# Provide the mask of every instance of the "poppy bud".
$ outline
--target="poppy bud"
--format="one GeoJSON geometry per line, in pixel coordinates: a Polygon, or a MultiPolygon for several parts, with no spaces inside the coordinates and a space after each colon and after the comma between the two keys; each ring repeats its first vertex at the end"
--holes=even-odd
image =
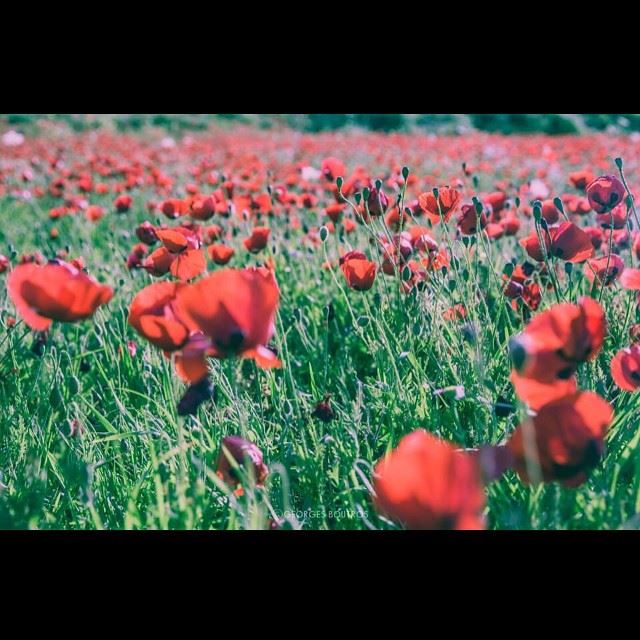
{"type": "Polygon", "coordinates": [[[331,406],[330,399],[330,395],[326,395],[323,401],[317,403],[312,415],[320,420],[325,423],[327,423],[334,419],[335,414],[331,406]]]}
{"type": "Polygon", "coordinates": [[[254,444],[249,442],[238,436],[228,436],[223,439],[222,446],[218,459],[217,468],[218,473],[229,486],[236,487],[240,484],[240,476],[235,466],[243,467],[248,464],[258,486],[263,484],[268,474],[268,467],[264,464],[263,455],[259,448],[254,444]]]}

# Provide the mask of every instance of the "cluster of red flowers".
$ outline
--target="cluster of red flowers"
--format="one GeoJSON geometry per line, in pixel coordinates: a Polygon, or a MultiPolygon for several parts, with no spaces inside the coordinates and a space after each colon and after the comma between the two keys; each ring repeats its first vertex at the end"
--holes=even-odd
{"type": "MultiPolygon", "coordinates": [[[[418,293],[457,264],[451,246],[463,247],[470,266],[497,244],[521,252],[496,277],[507,312],[529,324],[511,341],[512,383],[518,397],[531,412],[501,446],[483,448],[481,454],[462,451],[422,430],[409,434],[375,468],[375,502],[381,512],[414,528],[476,528],[484,526],[484,483],[513,468],[525,482],[558,481],[571,487],[582,483],[603,455],[605,434],[614,417],[610,404],[594,392],[578,390],[578,371],[600,355],[608,330],[601,292],[614,285],[640,293],[640,270],[625,265],[623,249],[640,261],[640,232],[631,225],[632,200],[625,181],[613,175],[595,176],[609,170],[600,138],[564,145],[544,139],[497,139],[490,136],[463,138],[453,150],[443,141],[395,137],[392,153],[372,134],[347,142],[337,137],[302,137],[300,151],[289,153],[277,137],[261,137],[254,132],[219,136],[215,145],[207,138],[135,143],[110,135],[73,139],[68,149],[33,140],[6,150],[6,161],[0,168],[0,195],[23,200],[48,199],[49,236],[54,243],[70,216],[81,215],[97,229],[115,218],[125,226],[128,214],[144,213],[150,219],[130,227],[137,240],[125,262],[133,278],[147,279],[129,304],[129,325],[173,362],[177,375],[190,386],[178,406],[180,414],[194,414],[202,402],[213,395],[208,359],[249,358],[263,369],[282,366],[271,344],[280,297],[272,256],[258,266],[245,266],[260,253],[301,231],[290,256],[301,248],[312,252],[331,238],[337,246],[325,266],[339,268],[349,289],[364,294],[388,279],[404,293],[418,293]],[[359,141],[387,171],[379,174],[344,162],[359,141]],[[578,299],[560,286],[569,283],[577,264],[591,285],[591,295],[578,299]],[[477,176],[498,170],[503,178],[481,191],[477,176]],[[519,172],[507,159],[515,156],[540,159],[519,172]],[[427,152],[443,161],[427,173],[421,160],[427,152]],[[537,314],[550,291],[556,295],[556,304],[537,314]],[[591,168],[565,173],[566,166],[579,167],[588,153],[591,168]],[[358,229],[370,245],[348,243],[358,229]],[[548,186],[567,176],[557,198],[548,186]],[[397,163],[399,158],[421,168],[419,174],[397,163]]],[[[113,290],[89,275],[81,258],[71,260],[62,248],[49,262],[39,254],[22,255],[13,267],[10,259],[0,255],[0,274],[8,270],[7,291],[20,317],[34,331],[47,332],[53,323],[87,320],[112,299],[113,290]]],[[[264,483],[268,471],[258,447],[240,438],[226,438],[217,467],[222,479],[236,490],[241,482],[237,467],[248,460],[257,485],[264,483]]],[[[610,363],[611,377],[621,391],[640,390],[640,329],[635,329],[628,346],[617,353],[610,363]]],[[[443,314],[447,323],[466,320],[471,301],[458,298],[443,314]]],[[[313,414],[327,422],[335,416],[327,398],[313,414]]],[[[623,154],[629,142],[617,139],[615,150],[623,154]]]]}

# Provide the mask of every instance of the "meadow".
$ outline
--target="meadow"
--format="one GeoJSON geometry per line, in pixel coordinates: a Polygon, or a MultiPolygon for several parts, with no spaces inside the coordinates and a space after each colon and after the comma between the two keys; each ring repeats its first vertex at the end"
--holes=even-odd
{"type": "Polygon", "coordinates": [[[640,434],[637,423],[640,381],[640,316],[638,309],[640,238],[633,194],[640,182],[640,142],[637,135],[439,135],[347,131],[312,134],[283,129],[265,131],[240,125],[185,133],[49,132],[23,135],[6,127],[0,139],[0,370],[0,529],[38,529],[373,530],[410,528],[505,529],[615,529],[640,527],[640,434]]]}

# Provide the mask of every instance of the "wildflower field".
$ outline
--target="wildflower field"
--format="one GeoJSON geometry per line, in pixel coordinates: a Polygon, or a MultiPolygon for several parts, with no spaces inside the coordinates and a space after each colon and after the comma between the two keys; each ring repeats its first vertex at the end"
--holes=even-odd
{"type": "Polygon", "coordinates": [[[640,311],[640,222],[633,197],[640,186],[639,134],[528,135],[343,132],[303,133],[284,128],[265,130],[241,125],[185,133],[46,130],[36,133],[5,127],[0,134],[0,529],[362,529],[616,529],[640,527],[640,311]]]}

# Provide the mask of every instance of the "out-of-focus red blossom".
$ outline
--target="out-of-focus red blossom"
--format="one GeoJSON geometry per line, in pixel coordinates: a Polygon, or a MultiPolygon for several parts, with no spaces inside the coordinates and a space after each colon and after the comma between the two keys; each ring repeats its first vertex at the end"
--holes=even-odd
{"type": "Polygon", "coordinates": [[[100,220],[104,215],[104,209],[101,207],[96,205],[92,205],[86,208],[85,215],[86,219],[91,222],[96,222],[100,220]]]}
{"type": "Polygon", "coordinates": [[[502,191],[497,191],[487,194],[483,199],[484,203],[490,206],[494,214],[499,214],[504,208],[506,204],[508,199],[507,194],[502,191]]]}
{"type": "Polygon", "coordinates": [[[387,196],[382,189],[378,190],[375,185],[370,185],[369,190],[369,196],[367,200],[367,207],[371,216],[381,216],[386,212],[389,206],[389,201],[387,196]]]}
{"type": "Polygon", "coordinates": [[[203,232],[203,236],[205,244],[212,244],[216,241],[222,237],[222,228],[218,225],[213,224],[206,227],[203,232]]]}
{"type": "Polygon", "coordinates": [[[216,358],[235,356],[254,359],[261,368],[280,367],[280,362],[267,345],[275,330],[274,319],[279,300],[279,289],[272,271],[268,268],[239,270],[225,269],[218,271],[194,284],[181,288],[177,296],[181,316],[186,318],[192,328],[200,330],[207,342],[198,354],[193,354],[194,360],[209,355],[216,358]]]}
{"type": "Polygon", "coordinates": [[[226,245],[222,244],[213,244],[208,247],[208,252],[209,256],[214,263],[218,265],[226,265],[231,259],[235,253],[234,249],[226,245]]]}
{"type": "Polygon", "coordinates": [[[579,363],[594,359],[602,347],[606,330],[606,322],[604,312],[600,304],[591,298],[585,297],[576,305],[567,303],[557,305],[535,317],[520,335],[512,339],[510,346],[511,359],[514,367],[511,378],[518,396],[532,408],[537,409],[553,398],[557,398],[575,391],[576,385],[574,374],[579,363]]]}
{"type": "Polygon", "coordinates": [[[553,225],[558,222],[559,218],[559,212],[553,200],[544,200],[542,203],[541,212],[542,218],[544,218],[548,225],[553,225]]]}
{"type": "Polygon", "coordinates": [[[10,266],[10,261],[6,256],[2,255],[0,255],[0,273],[3,273],[7,271],[7,270],[10,266]]]}
{"type": "Polygon", "coordinates": [[[630,268],[625,268],[620,277],[620,285],[625,289],[635,291],[640,291],[640,269],[630,268]]]}
{"type": "Polygon", "coordinates": [[[595,250],[599,249],[604,241],[604,234],[601,228],[595,227],[586,227],[582,230],[588,235],[595,250]]]}
{"type": "Polygon", "coordinates": [[[458,228],[462,235],[474,235],[477,231],[485,228],[487,224],[487,217],[485,212],[483,210],[478,217],[478,215],[474,204],[464,204],[461,208],[461,212],[458,217],[458,228]]]}
{"type": "Polygon", "coordinates": [[[611,359],[611,374],[614,381],[619,388],[625,391],[634,392],[640,388],[640,345],[636,344],[620,351],[611,359]]]}
{"type": "Polygon", "coordinates": [[[466,317],[466,307],[462,304],[457,304],[452,307],[446,310],[443,314],[443,318],[447,321],[463,321],[466,317]]]}
{"type": "Polygon", "coordinates": [[[199,220],[209,220],[215,213],[216,201],[213,196],[201,196],[193,198],[190,204],[190,214],[192,218],[199,220]]]}
{"type": "Polygon", "coordinates": [[[484,528],[482,513],[485,503],[485,499],[479,466],[473,458],[420,429],[405,437],[394,451],[377,464],[374,477],[375,503],[379,511],[412,529],[423,530],[463,530],[484,528]]]}
{"type": "Polygon", "coordinates": [[[590,183],[594,180],[594,176],[592,172],[588,170],[581,170],[569,174],[569,179],[572,185],[577,189],[584,191],[590,183]]]}
{"type": "Polygon", "coordinates": [[[127,259],[127,268],[130,270],[142,268],[142,264],[144,260],[148,254],[148,249],[147,245],[141,243],[137,243],[133,248],[127,259]]]}
{"type": "Polygon", "coordinates": [[[574,215],[587,215],[591,210],[591,206],[589,202],[586,198],[572,196],[565,199],[565,205],[568,212],[574,215]]]}
{"type": "Polygon", "coordinates": [[[150,222],[146,221],[139,225],[136,229],[136,235],[139,240],[146,245],[151,246],[158,242],[158,238],[155,227],[150,222]]]}
{"type": "Polygon", "coordinates": [[[612,228],[618,230],[625,228],[627,224],[627,210],[626,205],[623,203],[608,212],[596,215],[597,222],[603,229],[610,229],[612,228]]]}
{"type": "Polygon", "coordinates": [[[198,276],[206,270],[206,261],[196,234],[185,227],[177,227],[173,229],[156,229],[156,235],[164,245],[156,250],[142,262],[142,267],[155,276],[161,276],[170,271],[173,276],[183,281],[188,281],[198,276]]]}
{"type": "Polygon", "coordinates": [[[350,252],[347,256],[343,256],[340,266],[349,287],[358,291],[366,291],[371,289],[375,280],[377,267],[375,263],[370,261],[359,252],[350,252]]]}
{"type": "Polygon", "coordinates": [[[510,438],[507,445],[513,456],[515,470],[524,482],[539,480],[547,482],[558,481],[569,487],[577,487],[585,482],[591,470],[597,465],[604,451],[604,436],[613,419],[613,408],[602,398],[591,391],[572,394],[541,407],[536,416],[521,424],[510,438]]]}
{"type": "Polygon", "coordinates": [[[269,472],[268,468],[264,462],[263,455],[259,448],[254,444],[249,442],[238,436],[227,436],[223,440],[217,463],[217,472],[227,485],[235,489],[243,482],[237,468],[244,469],[248,468],[257,486],[262,486],[266,480],[269,472]]]}
{"type": "Polygon", "coordinates": [[[176,305],[176,297],[177,293],[183,285],[169,282],[163,282],[150,285],[141,290],[132,301],[129,312],[128,322],[139,334],[161,350],[169,353],[181,349],[186,343],[190,334],[187,322],[180,317],[176,305]]]}
{"type": "Polygon", "coordinates": [[[132,196],[124,194],[117,197],[114,202],[114,205],[118,213],[125,213],[129,211],[132,205],[133,201],[132,196]]]}
{"type": "Polygon", "coordinates": [[[592,283],[597,280],[599,285],[610,286],[614,282],[620,278],[625,267],[623,260],[617,254],[610,254],[610,256],[605,256],[588,260],[584,268],[584,273],[587,279],[592,283]]]}
{"type": "Polygon", "coordinates": [[[160,208],[161,212],[169,219],[176,219],[186,214],[187,212],[187,205],[182,199],[172,198],[161,203],[160,208]]]}
{"type": "Polygon", "coordinates": [[[270,233],[270,229],[266,227],[255,227],[252,231],[251,236],[243,240],[243,244],[248,251],[252,253],[257,253],[264,249],[267,246],[270,233]]]}
{"type": "Polygon", "coordinates": [[[586,189],[586,194],[592,209],[598,214],[606,213],[612,210],[624,201],[626,190],[620,179],[615,176],[610,175],[606,175],[597,178],[590,183],[586,189]]]}
{"type": "Polygon", "coordinates": [[[34,263],[20,265],[14,268],[7,279],[7,291],[19,314],[26,324],[35,331],[45,331],[50,328],[52,321],[76,322],[93,316],[98,307],[109,302],[114,294],[110,287],[100,284],[84,272],[65,262],[55,260],[43,266],[34,263]]]}
{"type": "Polygon", "coordinates": [[[335,223],[338,223],[342,217],[344,210],[344,205],[340,204],[334,204],[326,207],[325,212],[328,217],[335,223]]]}
{"type": "Polygon", "coordinates": [[[346,173],[346,166],[342,161],[334,157],[329,157],[322,161],[321,168],[322,176],[327,180],[333,182],[339,177],[345,177],[346,173]]]}
{"type": "Polygon", "coordinates": [[[517,234],[520,229],[521,225],[521,221],[516,215],[512,214],[508,214],[498,223],[503,227],[505,236],[513,236],[517,234]]]}
{"type": "Polygon", "coordinates": [[[447,187],[443,187],[438,190],[438,197],[432,192],[422,193],[419,197],[419,203],[421,208],[427,214],[433,225],[438,224],[442,220],[448,222],[459,206],[461,199],[461,195],[458,190],[447,187]]]}

